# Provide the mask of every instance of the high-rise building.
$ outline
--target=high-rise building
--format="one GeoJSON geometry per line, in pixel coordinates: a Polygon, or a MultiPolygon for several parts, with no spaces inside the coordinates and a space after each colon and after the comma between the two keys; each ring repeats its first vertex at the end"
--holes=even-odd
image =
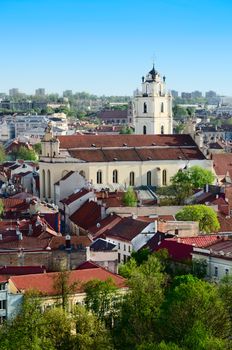
{"type": "Polygon", "coordinates": [[[171,90],[171,93],[173,98],[177,98],[179,94],[178,95],[178,91],[174,90],[171,90]]]}
{"type": "Polygon", "coordinates": [[[19,95],[19,89],[17,88],[13,88],[9,90],[9,96],[14,97],[18,95],[19,95]]]}
{"type": "Polygon", "coordinates": [[[211,91],[206,92],[205,95],[206,98],[213,98],[217,96],[216,92],[209,90],[211,91]]]}
{"type": "Polygon", "coordinates": [[[147,77],[142,77],[142,92],[134,97],[134,114],[135,130],[135,134],[172,134],[172,124],[173,120],[172,115],[172,98],[171,93],[166,90],[165,76],[163,77],[156,71],[153,64],[152,70],[145,76],[147,77]]]}
{"type": "Polygon", "coordinates": [[[184,99],[191,99],[192,96],[191,93],[186,92],[182,92],[181,94],[181,98],[184,99]]]}
{"type": "Polygon", "coordinates": [[[197,90],[195,92],[194,90],[191,94],[191,96],[193,99],[202,98],[202,92],[197,90]]]}
{"type": "Polygon", "coordinates": [[[45,89],[43,88],[39,88],[35,90],[35,95],[38,96],[45,96],[45,89]]]}

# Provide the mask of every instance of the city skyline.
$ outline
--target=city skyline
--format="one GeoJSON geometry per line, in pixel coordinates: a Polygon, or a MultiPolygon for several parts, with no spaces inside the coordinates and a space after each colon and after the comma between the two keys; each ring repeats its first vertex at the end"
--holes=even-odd
{"type": "Polygon", "coordinates": [[[232,57],[232,50],[228,47],[231,29],[230,16],[232,5],[227,1],[197,1],[193,4],[186,0],[151,1],[147,0],[142,4],[138,1],[127,0],[126,5],[122,0],[109,2],[101,0],[97,1],[90,0],[86,2],[69,0],[32,2],[28,0],[1,0],[1,19],[0,28],[2,32],[2,54],[0,58],[1,75],[0,84],[0,92],[5,92],[14,87],[30,95],[39,87],[44,87],[48,93],[55,92],[61,94],[64,90],[85,91],[98,95],[131,95],[136,88],[140,88],[141,77],[148,72],[154,60],[156,69],[167,78],[167,85],[170,90],[185,91],[190,92],[196,90],[204,91],[213,90],[222,95],[232,95],[230,62],[232,57]]]}

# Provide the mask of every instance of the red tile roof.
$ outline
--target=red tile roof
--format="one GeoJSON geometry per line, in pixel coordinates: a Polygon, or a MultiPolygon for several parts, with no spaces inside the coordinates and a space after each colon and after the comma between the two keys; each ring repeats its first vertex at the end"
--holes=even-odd
{"type": "MultiPolygon", "coordinates": [[[[10,278],[11,281],[19,291],[24,292],[31,290],[36,290],[40,292],[45,295],[56,295],[57,293],[54,287],[54,282],[58,275],[58,273],[47,273],[43,274],[37,274],[18,276],[14,276],[10,278]]],[[[76,270],[70,271],[69,281],[70,285],[77,282],[76,293],[83,292],[84,284],[91,280],[97,279],[105,282],[109,278],[113,280],[115,284],[118,288],[122,288],[126,287],[126,282],[124,278],[118,275],[112,273],[100,267],[96,268],[93,268],[76,270]]]]}
{"type": "Polygon", "coordinates": [[[46,268],[43,266],[1,266],[0,269],[0,274],[3,275],[7,275],[11,276],[16,275],[22,275],[33,274],[44,273],[46,272],[46,268]]]}
{"type": "Polygon", "coordinates": [[[189,237],[180,237],[168,238],[165,240],[169,241],[173,241],[178,242],[184,244],[191,245],[196,247],[203,248],[208,247],[209,245],[219,241],[223,238],[217,235],[199,235],[201,236],[189,237]]]}
{"type": "Polygon", "coordinates": [[[101,220],[101,206],[95,202],[93,201],[89,201],[87,200],[77,211],[72,214],[69,218],[73,223],[80,227],[84,229],[88,229],[90,227],[94,225],[100,220],[101,220]]]}
{"type": "Polygon", "coordinates": [[[99,148],[103,147],[121,147],[125,144],[129,147],[137,147],[157,145],[158,146],[177,146],[175,147],[184,146],[190,146],[197,147],[190,135],[177,134],[175,135],[113,135],[110,137],[105,137],[105,135],[74,135],[58,136],[60,143],[60,148],[66,149],[75,148],[90,148],[94,145],[99,148]]]}
{"type": "Polygon", "coordinates": [[[72,203],[78,199],[82,197],[91,191],[87,190],[88,189],[81,189],[81,190],[77,192],[72,194],[68,197],[61,200],[59,201],[62,203],[68,205],[72,203]]]}
{"type": "Polygon", "coordinates": [[[232,154],[230,153],[224,153],[220,154],[212,154],[212,157],[214,169],[217,175],[221,176],[225,176],[227,172],[227,171],[232,172],[232,154]]]}
{"type": "Polygon", "coordinates": [[[98,220],[100,221],[96,224],[100,224],[99,225],[95,225],[91,227],[88,229],[91,234],[94,238],[95,239],[100,235],[104,233],[107,230],[109,230],[117,224],[122,220],[122,218],[115,214],[111,215],[110,215],[102,220],[98,220]]]}
{"type": "Polygon", "coordinates": [[[220,225],[220,230],[219,228],[218,232],[232,232],[232,217],[221,214],[223,213],[219,213],[217,214],[220,225]]]}

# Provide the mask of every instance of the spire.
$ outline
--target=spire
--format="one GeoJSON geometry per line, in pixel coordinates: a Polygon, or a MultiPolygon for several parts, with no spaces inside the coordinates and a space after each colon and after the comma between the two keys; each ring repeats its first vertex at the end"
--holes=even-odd
{"type": "Polygon", "coordinates": [[[153,80],[155,80],[155,78],[158,73],[155,69],[154,62],[153,65],[151,72],[150,70],[149,73],[152,77],[153,80]]]}

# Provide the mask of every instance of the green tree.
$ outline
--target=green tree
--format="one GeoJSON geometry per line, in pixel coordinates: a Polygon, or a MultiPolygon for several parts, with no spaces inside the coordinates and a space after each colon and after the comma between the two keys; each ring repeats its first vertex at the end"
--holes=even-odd
{"type": "Polygon", "coordinates": [[[215,178],[211,170],[205,169],[199,166],[193,166],[188,169],[190,176],[190,180],[192,185],[194,189],[202,188],[207,184],[212,184],[215,178]]]}
{"type": "MultiPolygon", "coordinates": [[[[162,309],[159,327],[163,340],[169,342],[173,342],[188,349],[196,350],[201,349],[211,349],[207,344],[212,343],[215,338],[221,345],[228,337],[230,333],[230,324],[228,314],[225,306],[219,295],[217,289],[214,285],[196,278],[190,275],[185,276],[177,277],[174,281],[173,286],[164,303],[162,309]]],[[[214,349],[222,349],[219,346],[214,349]]]]}
{"type": "Polygon", "coordinates": [[[124,192],[123,198],[123,202],[126,206],[133,207],[137,206],[137,198],[136,194],[133,189],[132,187],[129,187],[125,193],[124,192]]]}
{"type": "Polygon", "coordinates": [[[181,119],[186,118],[188,114],[185,108],[181,107],[182,106],[175,105],[173,108],[173,115],[174,119],[181,119]]]}
{"type": "Polygon", "coordinates": [[[112,319],[114,318],[114,314],[116,310],[116,303],[118,298],[117,293],[117,289],[112,279],[109,279],[105,281],[96,280],[92,280],[86,283],[84,289],[86,294],[85,303],[87,309],[93,312],[101,322],[105,321],[112,324],[112,319]]]}
{"type": "Polygon", "coordinates": [[[82,306],[76,306],[76,307],[73,313],[73,318],[75,326],[76,333],[73,340],[73,345],[72,350],[108,350],[112,349],[112,344],[111,339],[109,333],[101,322],[97,318],[96,316],[88,311],[82,306]]]}
{"type": "Polygon", "coordinates": [[[0,146],[0,163],[4,162],[6,160],[6,156],[4,147],[1,145],[0,146]]]}
{"type": "Polygon", "coordinates": [[[120,134],[133,134],[133,132],[132,128],[128,127],[129,126],[125,126],[120,130],[120,134]]]}
{"type": "Polygon", "coordinates": [[[33,145],[33,148],[35,152],[36,152],[38,156],[41,154],[42,150],[42,144],[40,143],[35,143],[37,144],[33,145]]]}
{"type": "Polygon", "coordinates": [[[17,151],[11,154],[13,155],[15,159],[19,159],[35,161],[38,160],[38,157],[36,153],[33,149],[29,149],[24,146],[21,146],[18,151],[17,151]]]}
{"type": "Polygon", "coordinates": [[[127,278],[129,279],[136,270],[138,266],[136,261],[135,258],[131,257],[125,264],[120,264],[119,267],[119,274],[125,278],[127,278]]]}
{"type": "Polygon", "coordinates": [[[180,211],[176,214],[176,219],[179,221],[195,221],[199,222],[199,227],[200,231],[205,233],[209,233],[217,231],[220,227],[216,212],[211,208],[205,205],[188,205],[190,206],[186,206],[180,211]]]}
{"type": "Polygon", "coordinates": [[[71,283],[70,280],[70,272],[68,271],[61,271],[57,273],[56,273],[53,278],[53,286],[56,292],[57,296],[60,296],[61,298],[61,305],[63,310],[67,310],[68,304],[68,299],[70,294],[73,294],[76,289],[78,284],[77,282],[71,283]]]}
{"type": "Polygon", "coordinates": [[[230,317],[232,323],[232,276],[226,276],[220,281],[219,286],[219,293],[221,298],[224,302],[228,310],[230,317]]]}
{"type": "Polygon", "coordinates": [[[158,259],[154,255],[150,255],[147,260],[140,266],[137,269],[131,276],[128,282],[129,288],[130,288],[122,303],[121,310],[118,318],[115,323],[114,334],[115,344],[118,349],[134,349],[145,342],[154,342],[156,325],[159,315],[160,306],[164,299],[164,286],[166,282],[166,277],[163,273],[163,268],[158,259]]]}

